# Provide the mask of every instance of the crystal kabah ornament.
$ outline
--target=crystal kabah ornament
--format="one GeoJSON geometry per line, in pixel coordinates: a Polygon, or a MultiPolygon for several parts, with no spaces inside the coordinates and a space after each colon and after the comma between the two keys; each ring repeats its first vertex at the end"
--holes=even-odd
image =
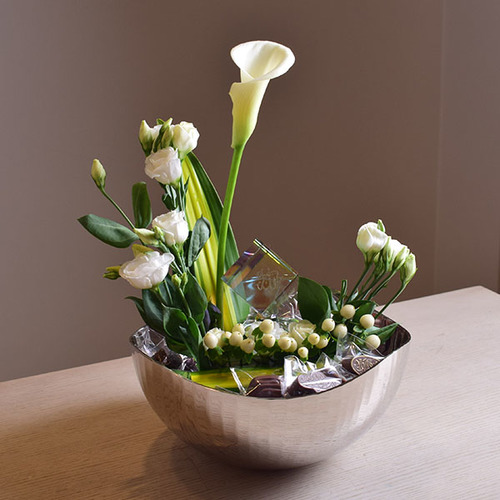
{"type": "Polygon", "coordinates": [[[298,275],[293,269],[259,240],[255,239],[251,247],[246,250],[224,275],[222,279],[230,288],[250,305],[251,311],[249,320],[266,318],[286,321],[300,317],[297,305],[298,275]]]}

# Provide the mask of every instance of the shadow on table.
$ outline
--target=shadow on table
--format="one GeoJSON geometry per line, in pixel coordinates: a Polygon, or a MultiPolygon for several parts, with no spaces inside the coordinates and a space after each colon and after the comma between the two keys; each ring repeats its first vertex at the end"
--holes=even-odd
{"type": "MultiPolygon", "coordinates": [[[[288,470],[266,471],[249,470],[235,467],[211,457],[182,442],[171,431],[165,430],[152,444],[144,460],[144,476],[133,479],[127,483],[131,498],[152,499],[166,498],[178,500],[189,499],[223,499],[227,498],[250,499],[289,499],[310,498],[308,494],[316,476],[326,467],[333,471],[335,466],[333,460],[306,467],[288,470]]],[[[316,493],[315,498],[329,498],[329,492],[324,492],[325,496],[316,493]]]]}

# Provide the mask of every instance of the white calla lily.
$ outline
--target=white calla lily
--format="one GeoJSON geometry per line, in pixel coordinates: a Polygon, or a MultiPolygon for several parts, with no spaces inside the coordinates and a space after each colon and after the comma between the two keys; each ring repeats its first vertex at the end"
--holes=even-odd
{"type": "Polygon", "coordinates": [[[233,83],[230,90],[230,95],[233,102],[233,127],[232,148],[243,146],[252,134],[256,126],[259,109],[269,81],[286,73],[295,62],[295,56],[289,48],[277,43],[268,41],[252,41],[237,45],[231,51],[231,56],[236,65],[240,68],[241,82],[233,83]]]}

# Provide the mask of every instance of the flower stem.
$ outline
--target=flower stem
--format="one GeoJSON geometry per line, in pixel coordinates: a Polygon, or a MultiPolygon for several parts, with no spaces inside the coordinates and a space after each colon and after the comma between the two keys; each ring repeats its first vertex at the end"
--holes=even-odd
{"type": "Polygon", "coordinates": [[[376,318],[381,314],[399,297],[406,287],[406,284],[403,283],[396,294],[393,297],[389,302],[385,304],[383,308],[376,314],[375,318],[376,318]]]}
{"type": "Polygon", "coordinates": [[[396,271],[392,271],[387,278],[380,283],[371,293],[368,298],[368,300],[370,300],[374,298],[376,294],[377,294],[385,287],[386,287],[389,282],[395,274],[396,274],[397,270],[396,271]]]}
{"type": "Polygon", "coordinates": [[[114,200],[108,195],[106,191],[105,191],[104,188],[100,189],[102,193],[111,203],[119,212],[127,222],[132,229],[136,229],[134,225],[127,216],[124,212],[114,200]]]}
{"type": "Polygon", "coordinates": [[[217,258],[216,289],[216,304],[221,312],[221,319],[223,314],[223,286],[221,278],[225,271],[225,260],[227,236],[229,224],[230,213],[236,185],[237,177],[245,144],[235,147],[233,154],[230,171],[225,196],[219,231],[219,238],[217,258]]]}
{"type": "Polygon", "coordinates": [[[366,275],[371,265],[371,264],[367,262],[366,261],[364,270],[359,278],[357,282],[354,286],[346,301],[348,304],[351,299],[357,288],[360,284],[366,275]]]}

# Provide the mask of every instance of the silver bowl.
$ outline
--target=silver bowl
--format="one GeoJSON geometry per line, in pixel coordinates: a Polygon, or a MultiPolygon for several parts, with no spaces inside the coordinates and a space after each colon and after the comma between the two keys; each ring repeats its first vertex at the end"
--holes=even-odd
{"type": "Polygon", "coordinates": [[[134,335],[130,338],[135,369],[144,393],[150,405],[167,427],[181,439],[201,450],[233,464],[243,467],[261,469],[284,469],[304,466],[326,459],[347,446],[372,427],[388,405],[397,390],[408,355],[410,335],[403,327],[399,326],[384,348],[386,357],[379,363],[360,376],[338,387],[320,394],[288,399],[267,399],[246,397],[205,387],[181,376],[145,355],[135,346],[134,335]]]}

